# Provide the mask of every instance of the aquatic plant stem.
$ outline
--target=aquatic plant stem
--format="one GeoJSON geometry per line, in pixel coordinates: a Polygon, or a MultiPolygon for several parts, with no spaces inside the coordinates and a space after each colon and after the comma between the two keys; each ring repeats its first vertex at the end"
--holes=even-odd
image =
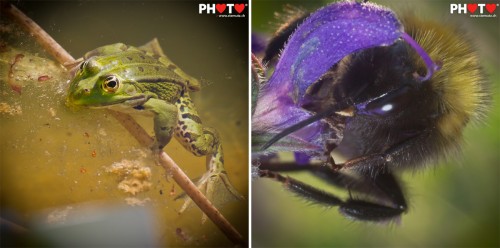
{"type": "MultiPolygon", "coordinates": [[[[159,155],[159,161],[162,166],[173,178],[176,182],[197,205],[228,238],[235,244],[244,246],[246,243],[242,236],[224,217],[206,197],[200,192],[196,186],[175,162],[162,150],[159,155]]],[[[22,28],[36,39],[38,43],[62,65],[75,64],[76,60],[47,33],[32,20],[14,6],[9,3],[1,1],[1,11],[10,17],[19,24],[22,28]]],[[[109,114],[118,120],[141,145],[148,147],[153,143],[153,139],[130,115],[110,110],[107,110],[109,114]]]]}

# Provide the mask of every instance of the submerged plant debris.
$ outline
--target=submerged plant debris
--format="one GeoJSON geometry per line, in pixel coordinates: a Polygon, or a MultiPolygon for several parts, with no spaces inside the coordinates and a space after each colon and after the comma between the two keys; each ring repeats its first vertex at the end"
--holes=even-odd
{"type": "Polygon", "coordinates": [[[43,84],[56,84],[60,85],[59,92],[64,92],[64,87],[69,78],[69,76],[64,67],[58,63],[50,59],[36,43],[32,41],[30,36],[22,32],[15,25],[7,23],[0,23],[0,33],[3,40],[0,45],[0,82],[5,83],[9,86],[10,92],[3,90],[2,95],[14,93],[21,95],[26,87],[43,87],[43,84]],[[16,42],[21,39],[24,42],[16,42]]]}
{"type": "Polygon", "coordinates": [[[118,176],[120,181],[117,187],[122,191],[126,193],[134,196],[139,193],[149,191],[152,185],[150,181],[151,177],[151,170],[149,167],[145,166],[143,162],[139,160],[132,160],[125,159],[114,163],[110,166],[106,168],[106,172],[114,174],[118,176]]]}

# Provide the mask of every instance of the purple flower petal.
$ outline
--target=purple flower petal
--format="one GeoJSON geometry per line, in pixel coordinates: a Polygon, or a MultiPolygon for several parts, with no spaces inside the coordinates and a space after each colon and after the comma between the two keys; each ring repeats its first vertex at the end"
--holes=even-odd
{"type": "Polygon", "coordinates": [[[370,3],[341,2],[329,5],[317,11],[304,21],[292,36],[285,48],[275,71],[269,83],[269,87],[273,87],[277,84],[286,84],[292,87],[294,102],[304,95],[306,89],[342,58],[358,50],[375,46],[390,45],[402,35],[402,28],[394,13],[390,10],[370,3]]]}
{"type": "MultiPolygon", "coordinates": [[[[323,74],[344,57],[356,51],[376,46],[391,45],[401,36],[403,29],[395,14],[390,10],[371,3],[343,2],[337,2],[324,7],[315,12],[302,23],[292,35],[286,45],[274,72],[262,92],[258,100],[253,121],[253,130],[278,132],[283,129],[311,116],[311,114],[302,109],[301,105],[306,89],[320,78],[323,74]]],[[[321,123],[315,122],[291,135],[315,143],[319,141],[322,127],[321,123]]]]}
{"type": "Polygon", "coordinates": [[[305,165],[309,164],[310,160],[311,160],[311,156],[308,154],[299,152],[295,152],[294,155],[295,160],[298,165],[305,165]]]}

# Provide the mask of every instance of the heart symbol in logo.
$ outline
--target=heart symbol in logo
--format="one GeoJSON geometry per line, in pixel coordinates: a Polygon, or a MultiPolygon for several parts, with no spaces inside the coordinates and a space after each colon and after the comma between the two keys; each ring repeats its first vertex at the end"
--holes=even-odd
{"type": "Polygon", "coordinates": [[[476,10],[478,6],[478,4],[467,4],[467,8],[470,13],[474,13],[476,10]]]}
{"type": "Polygon", "coordinates": [[[486,4],[486,9],[490,14],[494,14],[492,13],[494,12],[496,8],[496,4],[486,4]]]}
{"type": "Polygon", "coordinates": [[[216,8],[219,13],[221,14],[225,11],[226,7],[226,4],[216,4],[216,8]]]}
{"type": "Polygon", "coordinates": [[[244,4],[235,4],[234,6],[236,11],[239,13],[240,13],[244,10],[245,6],[244,4]]]}

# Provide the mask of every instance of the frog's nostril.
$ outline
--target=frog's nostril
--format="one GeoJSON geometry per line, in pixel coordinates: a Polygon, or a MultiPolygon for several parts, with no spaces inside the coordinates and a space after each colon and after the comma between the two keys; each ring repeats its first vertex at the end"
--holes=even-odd
{"type": "Polygon", "coordinates": [[[85,96],[90,95],[90,89],[84,88],[83,88],[79,90],[69,94],[69,98],[70,98],[75,101],[79,99],[80,99],[85,96]]]}

